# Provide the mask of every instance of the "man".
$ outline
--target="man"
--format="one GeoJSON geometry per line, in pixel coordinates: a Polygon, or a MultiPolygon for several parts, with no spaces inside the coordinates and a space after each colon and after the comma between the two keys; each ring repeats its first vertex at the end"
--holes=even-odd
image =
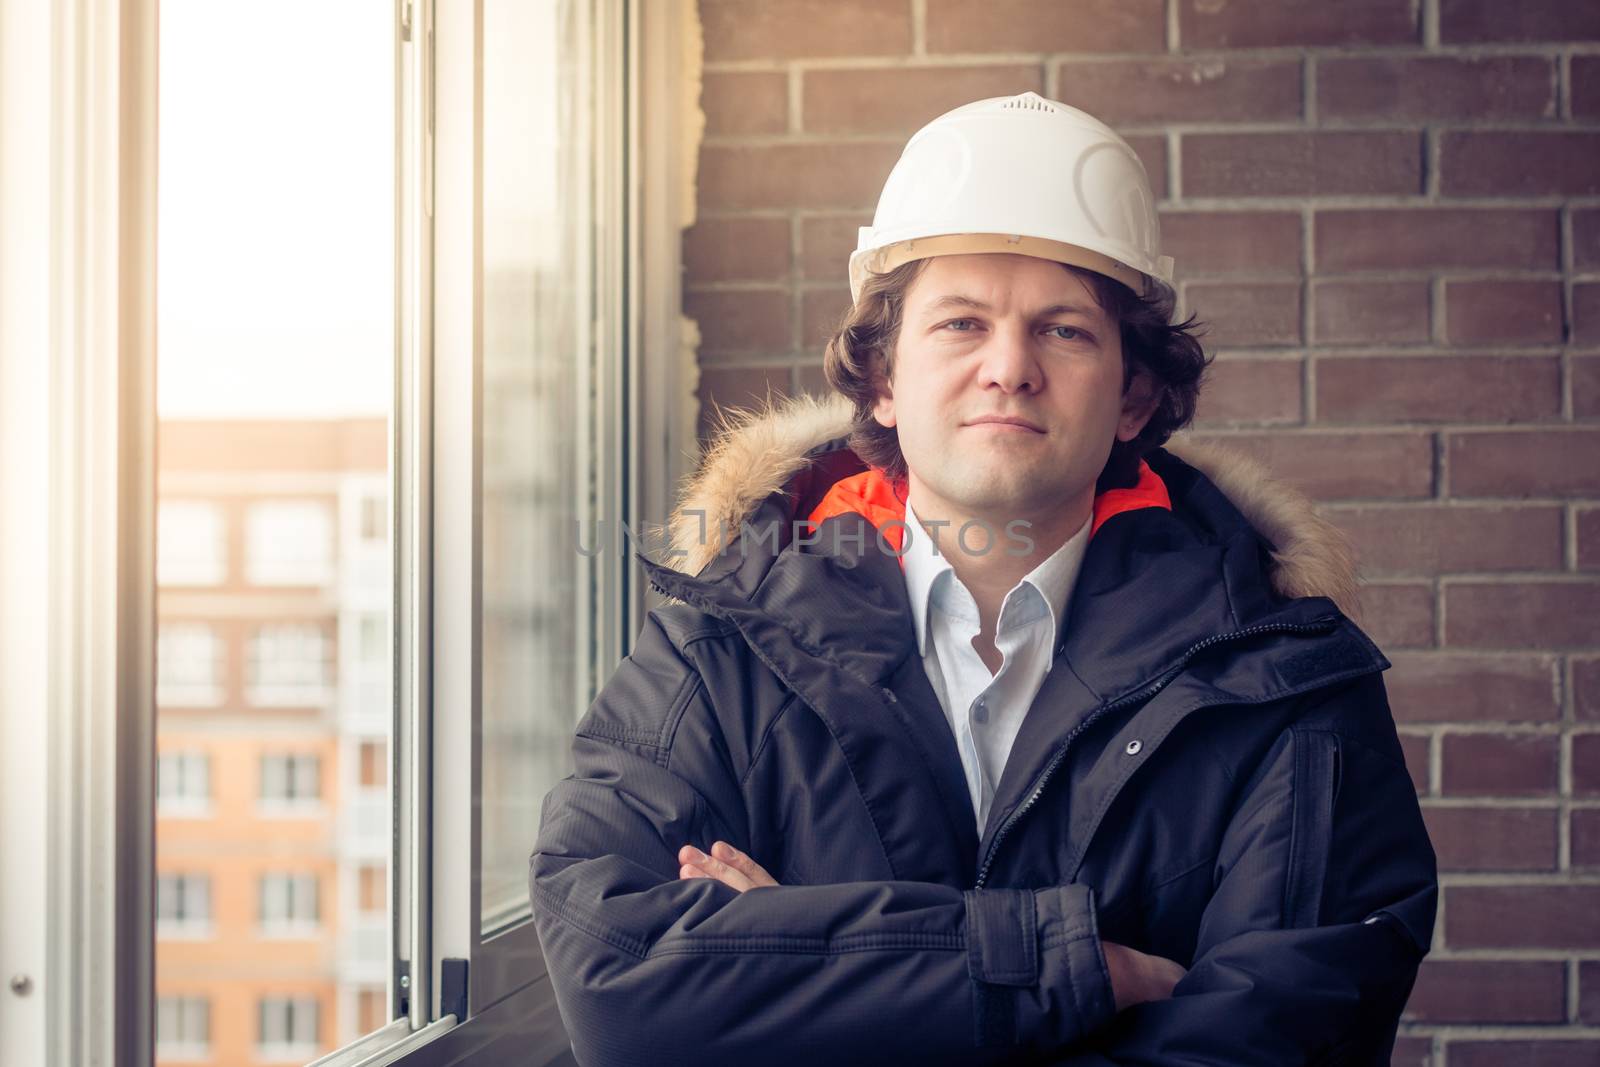
{"type": "Polygon", "coordinates": [[[1204,361],[1191,322],[1172,324],[1171,262],[1160,256],[1144,168],[1111,130],[1081,112],[1031,94],[970,104],[936,120],[911,140],[850,263],[855,305],[826,354],[834,402],[800,401],[738,421],[714,444],[675,517],[676,569],[645,562],[668,597],[577,729],[574,773],[548,795],[529,877],[536,921],[560,1009],[580,1063],[1057,1063],[1062,1065],[1384,1063],[1435,918],[1435,865],[1380,682],[1386,661],[1344,612],[1355,582],[1339,537],[1301,498],[1237,456],[1158,447],[1191,418],[1204,361]]]}

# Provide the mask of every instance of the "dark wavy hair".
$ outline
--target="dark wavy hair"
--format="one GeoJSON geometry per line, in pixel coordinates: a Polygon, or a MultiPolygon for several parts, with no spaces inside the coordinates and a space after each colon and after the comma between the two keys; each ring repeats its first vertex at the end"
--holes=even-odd
{"type": "MultiPolygon", "coordinates": [[[[1136,485],[1140,460],[1193,420],[1204,371],[1210,362],[1199,341],[1206,328],[1192,314],[1182,323],[1170,324],[1171,299],[1140,295],[1120,282],[1097,273],[1063,264],[1089,286],[1101,308],[1120,326],[1124,368],[1124,393],[1139,369],[1148,372],[1160,396],[1156,410],[1136,439],[1115,442],[1097,482],[1097,492],[1136,485]]],[[[872,415],[876,401],[892,374],[894,349],[902,321],[906,294],[929,260],[919,259],[866,279],[859,299],[843,318],[826,347],[824,370],[829,384],[852,402],[856,419],[849,445],[864,462],[883,470],[892,481],[903,484],[908,473],[895,428],[881,426],[872,415]]]]}

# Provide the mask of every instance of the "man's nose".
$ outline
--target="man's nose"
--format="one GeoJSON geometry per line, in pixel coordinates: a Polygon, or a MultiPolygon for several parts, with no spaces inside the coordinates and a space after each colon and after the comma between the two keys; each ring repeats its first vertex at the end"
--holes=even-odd
{"type": "Polygon", "coordinates": [[[1030,330],[1023,324],[999,324],[994,329],[984,350],[979,384],[985,387],[993,385],[1008,393],[1025,391],[1036,392],[1042,387],[1042,369],[1030,330]]]}

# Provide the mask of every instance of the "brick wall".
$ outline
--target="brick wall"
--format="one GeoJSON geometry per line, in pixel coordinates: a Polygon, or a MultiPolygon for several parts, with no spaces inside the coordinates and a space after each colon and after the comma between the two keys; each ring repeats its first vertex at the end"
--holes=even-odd
{"type": "Polygon", "coordinates": [[[1413,998],[1394,1063],[1461,1066],[1600,1063],[1600,2],[1559,0],[702,0],[707,130],[699,155],[698,222],[685,236],[685,311],[701,323],[702,401],[741,406],[760,394],[822,389],[821,342],[848,302],[844,261],[905,138],[925,121],[962,101],[1032,89],[1087,109],[1119,128],[1148,165],[1186,304],[1214,324],[1215,371],[1202,400],[1200,432],[1256,453],[1309,492],[1353,535],[1364,557],[1366,624],[1396,664],[1387,681],[1441,862],[1443,893],[1436,943],[1413,998]]]}

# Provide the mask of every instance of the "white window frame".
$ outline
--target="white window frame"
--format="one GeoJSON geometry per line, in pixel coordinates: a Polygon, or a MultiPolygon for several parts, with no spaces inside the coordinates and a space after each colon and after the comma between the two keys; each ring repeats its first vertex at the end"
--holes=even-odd
{"type": "Polygon", "coordinates": [[[227,525],[221,505],[213,501],[182,498],[167,498],[158,504],[157,565],[157,584],[162,587],[211,587],[223,584],[228,576],[227,525]],[[192,545],[178,532],[184,518],[212,528],[199,531],[192,545]],[[205,552],[193,555],[190,550],[205,545],[205,552]]]}

